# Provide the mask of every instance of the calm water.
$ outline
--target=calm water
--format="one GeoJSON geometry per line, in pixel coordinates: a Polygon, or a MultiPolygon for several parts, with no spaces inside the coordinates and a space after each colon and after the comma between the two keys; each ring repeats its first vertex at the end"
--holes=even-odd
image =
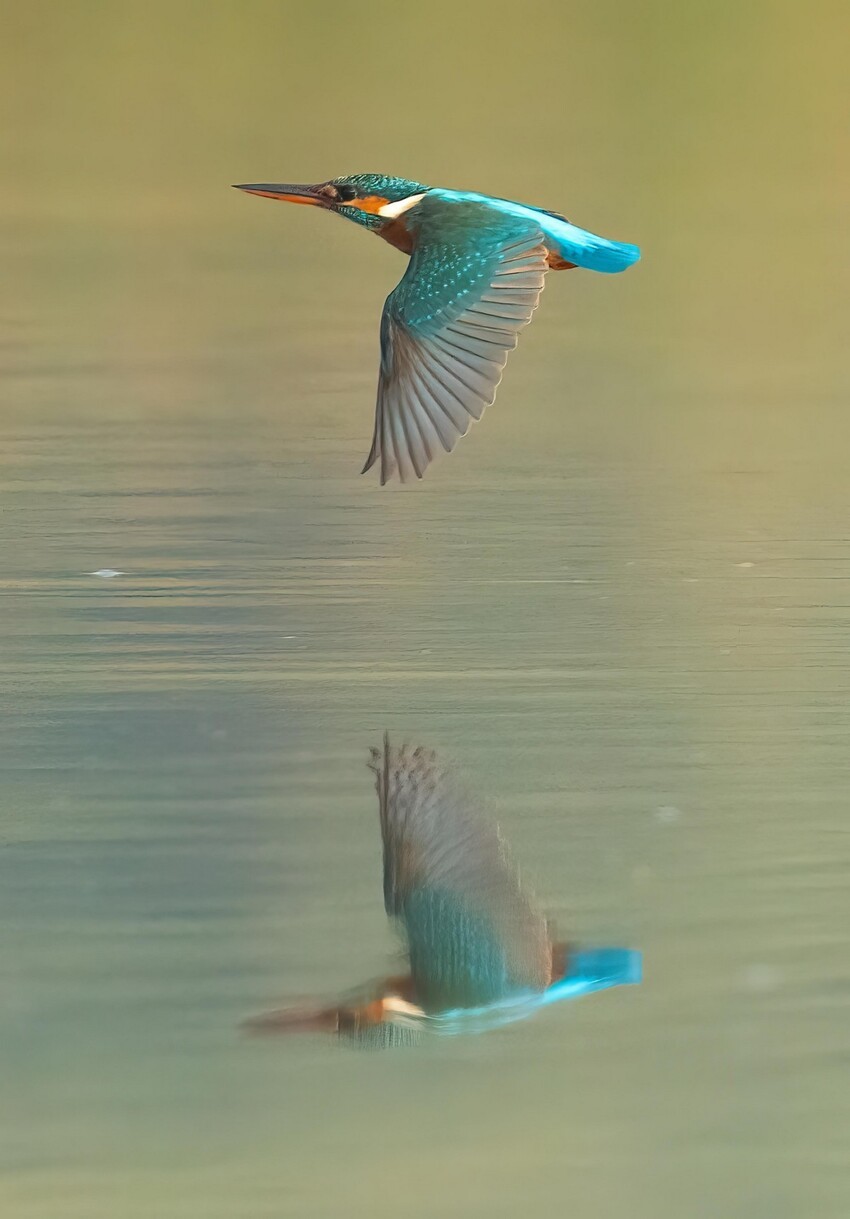
{"type": "Polygon", "coordinates": [[[515,8],[410,10],[375,5],[356,23],[348,6],[238,5],[4,4],[1,246],[7,271],[0,306],[0,588],[3,610],[0,877],[0,1210],[11,1219],[262,1219],[266,1217],[583,1215],[593,1219],[845,1219],[850,1209],[850,829],[850,504],[848,454],[846,21],[839,5],[804,15],[782,4],[633,7],[611,2],[584,13],[541,4],[517,41],[515,8]],[[593,997],[499,1033],[392,1054],[358,1054],[317,1039],[251,1043],[238,1036],[238,1020],[294,994],[330,992],[382,972],[396,949],[382,913],[377,815],[365,754],[385,729],[446,751],[502,824],[541,900],[573,939],[641,948],[646,984],[593,997]],[[356,475],[370,442],[380,307],[404,260],[351,225],[228,192],[229,181],[320,178],[349,170],[381,170],[528,199],[644,248],[644,262],[623,277],[554,276],[487,419],[417,487],[384,489],[356,475]]]}

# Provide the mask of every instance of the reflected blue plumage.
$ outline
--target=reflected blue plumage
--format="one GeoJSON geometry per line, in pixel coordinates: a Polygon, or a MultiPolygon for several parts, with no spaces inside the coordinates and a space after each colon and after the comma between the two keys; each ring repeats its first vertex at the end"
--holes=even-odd
{"type": "Polygon", "coordinates": [[[520,888],[517,874],[496,827],[480,815],[473,801],[461,790],[431,750],[392,747],[386,740],[383,751],[374,757],[384,857],[384,889],[387,914],[397,920],[406,939],[417,1002],[427,1012],[491,1003],[520,993],[545,990],[552,977],[552,948],[548,924],[520,888]]]}
{"type": "Polygon", "coordinates": [[[479,1008],[450,1010],[431,1020],[429,1027],[433,1032],[445,1035],[479,1033],[527,1018],[542,1008],[558,1002],[579,998],[601,990],[624,985],[639,985],[642,980],[642,957],[640,951],[614,947],[593,948],[574,951],[569,958],[569,968],[564,977],[553,981],[543,993],[520,996],[511,1001],[496,1002],[479,1008]]]}
{"type": "Polygon", "coordinates": [[[481,1032],[528,1017],[543,1007],[608,987],[640,982],[641,954],[622,948],[575,949],[553,942],[553,930],[520,887],[518,875],[496,826],[486,820],[430,749],[391,746],[385,736],[383,749],[373,749],[370,767],[375,773],[383,851],[383,883],[385,911],[397,924],[406,942],[411,973],[357,990],[332,1006],[310,1004],[274,1012],[249,1023],[259,1032],[331,1031],[370,1048],[410,1044],[426,1031],[444,1035],[481,1032]]]}
{"type": "Polygon", "coordinates": [[[411,971],[418,984],[418,997],[426,1011],[440,1011],[451,1005],[471,1006],[496,1002],[523,986],[511,976],[507,955],[488,918],[468,906],[459,895],[437,889],[418,888],[405,899],[403,910],[411,971]]]}

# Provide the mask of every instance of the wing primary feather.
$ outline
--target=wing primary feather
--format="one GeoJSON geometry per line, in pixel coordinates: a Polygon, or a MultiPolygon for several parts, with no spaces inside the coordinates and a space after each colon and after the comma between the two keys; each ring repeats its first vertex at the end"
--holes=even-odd
{"type": "Polygon", "coordinates": [[[444,384],[442,380],[430,366],[424,360],[419,370],[419,377],[427,384],[433,400],[437,403],[461,435],[465,435],[469,426],[467,406],[451,387],[444,384]],[[453,403],[462,410],[460,415],[450,409],[453,403]],[[450,398],[452,402],[443,401],[443,397],[450,398]]]}
{"type": "MultiPolygon", "coordinates": [[[[466,390],[475,395],[485,396],[491,390],[491,385],[485,382],[483,386],[475,386],[465,379],[457,369],[457,364],[464,368],[469,368],[460,361],[453,361],[452,367],[440,358],[440,349],[432,344],[429,354],[430,359],[442,369],[459,384],[463,386],[466,390]]],[[[464,403],[465,408],[468,409],[468,404],[464,403]]]]}
{"type": "Polygon", "coordinates": [[[481,361],[485,361],[489,368],[498,367],[489,357],[480,356],[445,339],[441,336],[433,336],[432,345],[445,353],[448,358],[466,367],[471,371],[476,372],[483,377],[485,373],[481,365],[481,361]]]}
{"type": "Polygon", "coordinates": [[[455,356],[455,351],[447,350],[444,344],[437,344],[437,351],[441,351],[448,359],[460,364],[464,368],[468,368],[473,373],[477,373],[487,389],[487,394],[500,382],[502,371],[507,361],[507,351],[501,351],[499,360],[490,360],[489,356],[484,368],[478,364],[473,364],[463,359],[460,354],[455,356]]]}
{"type": "Polygon", "coordinates": [[[390,747],[388,730],[384,732],[384,748],[383,767],[381,777],[381,802],[380,800],[382,830],[386,830],[388,814],[389,786],[389,769],[390,747]]]}
{"type": "Polygon", "coordinates": [[[465,434],[465,413],[458,419],[451,411],[448,404],[440,399],[439,392],[434,389],[434,381],[429,375],[427,370],[424,366],[420,369],[419,376],[422,391],[427,394],[429,399],[451,427],[448,452],[452,451],[458,437],[465,434]]]}
{"type": "Polygon", "coordinates": [[[490,303],[482,300],[475,308],[474,313],[479,316],[510,321],[527,321],[528,310],[520,305],[513,305],[509,303],[501,304],[490,303]]]}
{"type": "MultiPolygon", "coordinates": [[[[491,322],[477,321],[478,311],[474,309],[468,309],[459,320],[463,322],[463,324],[478,330],[485,330],[498,335],[501,333],[498,327],[493,326],[491,322]]],[[[510,340],[506,334],[504,344],[498,340],[494,340],[494,344],[506,347],[510,341],[509,349],[513,349],[516,345],[518,340],[515,334],[510,336],[510,340]]]]}
{"type": "Polygon", "coordinates": [[[398,403],[393,403],[394,409],[389,410],[389,425],[393,454],[400,481],[404,483],[407,477],[407,470],[403,460],[404,445],[399,442],[403,439],[399,434],[399,416],[398,403]]]}
{"type": "Polygon", "coordinates": [[[417,392],[413,392],[411,398],[413,419],[419,433],[426,458],[425,467],[434,459],[435,451],[433,444],[435,438],[439,444],[439,436],[429,413],[422,400],[421,395],[417,392]]]}
{"type": "Polygon", "coordinates": [[[385,485],[396,467],[393,457],[393,446],[388,408],[383,404],[382,411],[381,465],[381,484],[385,485]]]}
{"type": "Polygon", "coordinates": [[[487,393],[490,385],[489,378],[484,376],[479,370],[472,368],[443,350],[437,343],[429,343],[427,357],[465,390],[474,394],[487,393]],[[468,375],[464,377],[464,369],[468,375]]]}
{"type": "Polygon", "coordinates": [[[470,334],[464,329],[466,314],[459,319],[457,324],[446,328],[446,332],[454,334],[466,339],[472,339],[479,343],[485,343],[491,346],[504,350],[507,339],[504,335],[500,337],[500,332],[491,328],[487,328],[491,335],[496,337],[489,338],[482,334],[470,334]]]}
{"type": "MultiPolygon", "coordinates": [[[[423,410],[428,417],[433,427],[441,445],[445,452],[449,453],[452,449],[451,439],[446,438],[438,420],[432,413],[428,403],[428,399],[429,395],[426,387],[423,385],[419,387],[418,398],[423,410]]],[[[435,402],[435,406],[440,410],[439,403],[435,402]]],[[[444,418],[449,418],[442,411],[444,418]]]]}
{"type": "MultiPolygon", "coordinates": [[[[488,338],[480,334],[472,333],[457,326],[453,326],[446,329],[441,338],[450,334],[463,341],[463,349],[478,356],[482,359],[488,361],[504,357],[507,350],[510,350],[508,336],[503,336],[501,342],[494,338],[488,338]]],[[[498,332],[492,331],[494,335],[498,332]]],[[[444,341],[454,341],[448,339],[444,341]]]]}
{"type": "Polygon", "coordinates": [[[421,480],[425,466],[420,467],[414,439],[412,434],[410,425],[411,421],[410,416],[414,415],[415,424],[415,412],[404,409],[406,403],[400,403],[398,415],[406,451],[406,455],[412,465],[417,478],[421,480]]]}
{"type": "Polygon", "coordinates": [[[374,424],[372,442],[368,455],[360,474],[366,473],[375,463],[378,457],[380,444],[379,437],[381,427],[382,411],[381,396],[379,395],[376,407],[376,415],[374,424]]]}

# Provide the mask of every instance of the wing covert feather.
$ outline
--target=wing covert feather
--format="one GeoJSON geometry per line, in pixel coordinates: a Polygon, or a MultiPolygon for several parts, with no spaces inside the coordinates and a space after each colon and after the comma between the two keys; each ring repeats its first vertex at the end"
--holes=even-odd
{"type": "Polygon", "coordinates": [[[519,331],[530,322],[544,284],[547,254],[542,230],[530,222],[497,211],[482,204],[425,197],[408,215],[414,246],[407,272],[385,303],[381,327],[381,361],[373,441],[363,472],[379,461],[382,485],[396,472],[402,482],[413,476],[420,478],[440,448],[448,453],[494,400],[509,352],[516,346],[519,331]]]}

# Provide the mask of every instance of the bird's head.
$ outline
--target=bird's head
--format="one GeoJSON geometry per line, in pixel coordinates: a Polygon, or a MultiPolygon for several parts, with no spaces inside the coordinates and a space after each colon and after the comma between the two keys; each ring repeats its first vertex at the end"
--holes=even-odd
{"type": "Polygon", "coordinates": [[[317,206],[336,213],[372,229],[380,228],[404,209],[396,207],[412,197],[424,194],[431,188],[418,182],[376,174],[361,174],[340,177],[318,184],[240,184],[235,187],[248,193],[299,204],[317,206]]]}

